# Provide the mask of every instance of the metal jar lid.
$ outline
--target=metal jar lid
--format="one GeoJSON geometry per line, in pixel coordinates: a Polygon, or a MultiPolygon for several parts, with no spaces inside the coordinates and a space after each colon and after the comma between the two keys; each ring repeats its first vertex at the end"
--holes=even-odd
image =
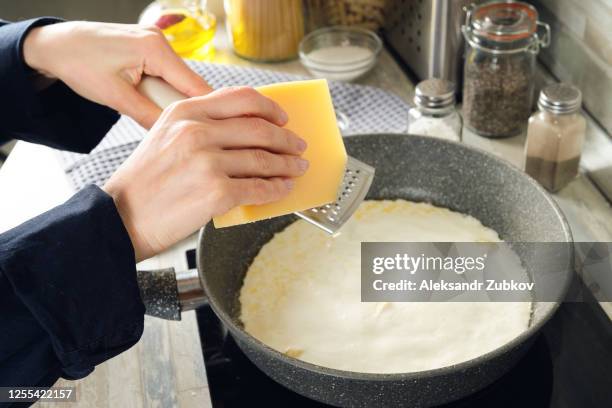
{"type": "Polygon", "coordinates": [[[455,87],[453,83],[447,80],[435,78],[431,78],[420,82],[416,87],[414,101],[416,105],[428,108],[443,108],[454,105],[455,101],[455,87]]]}
{"type": "Polygon", "coordinates": [[[542,110],[557,114],[566,114],[573,113],[580,109],[582,99],[581,92],[578,88],[572,85],[563,83],[552,84],[545,87],[541,90],[538,101],[538,107],[542,110]]]}

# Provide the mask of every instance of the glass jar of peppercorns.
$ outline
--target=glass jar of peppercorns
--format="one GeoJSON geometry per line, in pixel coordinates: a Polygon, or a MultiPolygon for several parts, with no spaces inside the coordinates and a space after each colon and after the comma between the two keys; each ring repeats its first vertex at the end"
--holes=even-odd
{"type": "Polygon", "coordinates": [[[550,38],[550,29],[548,25],[539,21],[537,9],[527,3],[511,1],[500,1],[474,6],[467,10],[465,24],[462,31],[467,43],[464,68],[463,113],[464,121],[467,128],[482,136],[491,137],[506,137],[516,135],[525,129],[531,111],[534,86],[535,60],[540,48],[548,46],[550,38]],[[539,26],[543,28],[543,35],[538,34],[539,26]]]}

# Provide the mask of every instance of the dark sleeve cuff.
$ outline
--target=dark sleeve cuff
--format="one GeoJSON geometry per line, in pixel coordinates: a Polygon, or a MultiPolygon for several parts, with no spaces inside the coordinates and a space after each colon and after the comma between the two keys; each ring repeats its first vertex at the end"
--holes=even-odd
{"type": "Polygon", "coordinates": [[[142,334],[145,310],[141,299],[136,277],[134,253],[131,242],[111,197],[95,186],[88,186],[65,203],[5,233],[0,235],[0,272],[6,276],[18,298],[22,301],[49,336],[66,378],[80,378],[92,371],[94,366],[120,353],[135,344],[142,334]]]}
{"type": "Polygon", "coordinates": [[[35,19],[0,25],[0,88],[5,96],[0,113],[0,128],[2,135],[31,142],[43,144],[56,148],[84,153],[91,151],[119,118],[119,114],[111,109],[82,98],[60,81],[41,91],[37,91],[34,86],[37,73],[25,64],[23,56],[23,45],[28,32],[35,27],[62,22],[61,18],[44,17],[35,19]]]}
{"type": "Polygon", "coordinates": [[[50,17],[43,17],[13,23],[3,24],[0,28],[0,79],[5,96],[10,96],[11,101],[4,100],[5,108],[9,111],[6,116],[3,127],[14,127],[14,122],[18,119],[32,120],[36,116],[41,114],[41,107],[38,100],[38,96],[33,84],[33,78],[37,74],[25,64],[23,53],[23,47],[25,39],[30,30],[37,27],[57,23],[63,20],[50,17]]]}

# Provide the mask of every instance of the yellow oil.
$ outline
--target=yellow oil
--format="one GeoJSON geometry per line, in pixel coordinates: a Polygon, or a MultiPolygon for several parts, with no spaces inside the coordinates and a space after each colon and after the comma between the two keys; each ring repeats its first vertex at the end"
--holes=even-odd
{"type": "Polygon", "coordinates": [[[158,20],[158,22],[165,18],[171,18],[175,20],[181,20],[167,26],[162,25],[162,31],[175,52],[180,56],[184,58],[199,60],[211,60],[214,56],[214,51],[213,40],[216,28],[216,19],[211,13],[202,13],[194,16],[188,10],[180,9],[165,9],[158,20]]]}

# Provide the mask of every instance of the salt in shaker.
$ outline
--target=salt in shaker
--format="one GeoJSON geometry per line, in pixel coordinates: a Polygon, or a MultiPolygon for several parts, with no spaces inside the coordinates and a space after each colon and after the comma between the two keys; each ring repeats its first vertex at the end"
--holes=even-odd
{"type": "Polygon", "coordinates": [[[409,110],[408,133],[412,134],[436,137],[449,140],[457,141],[461,141],[462,120],[455,106],[455,88],[453,83],[442,79],[432,78],[420,82],[416,87],[414,100],[415,106],[409,110]]]}
{"type": "Polygon", "coordinates": [[[579,89],[569,84],[554,84],[547,86],[541,91],[538,102],[539,110],[530,117],[525,148],[525,171],[551,192],[558,191],[573,179],[578,173],[580,158],[586,130],[586,121],[580,112],[581,100],[581,93],[579,89]]]}

